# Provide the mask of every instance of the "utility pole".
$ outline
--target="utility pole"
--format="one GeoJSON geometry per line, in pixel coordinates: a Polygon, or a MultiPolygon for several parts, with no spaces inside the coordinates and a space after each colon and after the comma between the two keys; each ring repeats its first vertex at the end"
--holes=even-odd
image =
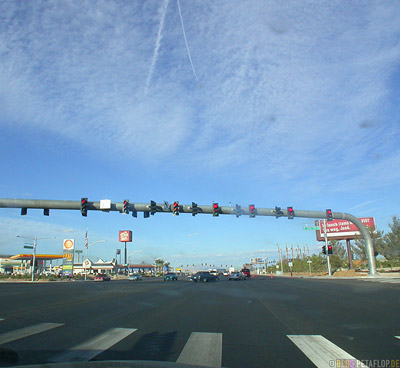
{"type": "Polygon", "coordinates": [[[279,244],[277,244],[279,256],[280,258],[281,268],[282,276],[283,274],[283,268],[282,255],[281,248],[280,250],[279,244]]]}
{"type": "MultiPolygon", "coordinates": [[[[291,245],[292,262],[294,261],[293,249],[293,245],[291,245]]],[[[293,275],[293,263],[290,264],[292,264],[292,267],[290,267],[291,277],[292,279],[293,275]]]]}

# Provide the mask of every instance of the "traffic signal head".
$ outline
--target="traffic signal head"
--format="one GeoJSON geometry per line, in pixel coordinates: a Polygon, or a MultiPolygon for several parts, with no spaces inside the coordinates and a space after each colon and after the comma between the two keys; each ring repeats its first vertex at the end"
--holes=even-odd
{"type": "Polygon", "coordinates": [[[27,215],[27,208],[21,208],[21,215],[27,215]]]}
{"type": "Polygon", "coordinates": [[[249,217],[251,218],[255,218],[255,206],[254,204],[250,204],[249,207],[249,217]]]}
{"type": "Polygon", "coordinates": [[[235,214],[238,219],[242,213],[242,210],[240,205],[236,204],[235,209],[235,214]]]}
{"type": "Polygon", "coordinates": [[[293,207],[287,207],[288,215],[288,219],[294,219],[294,212],[293,207]]]}
{"type": "Polygon", "coordinates": [[[326,217],[328,221],[332,221],[333,219],[332,211],[331,209],[327,209],[326,212],[326,217]]]}
{"type": "Polygon", "coordinates": [[[44,209],[43,213],[45,217],[46,216],[49,216],[49,209],[44,209]]]}
{"type": "Polygon", "coordinates": [[[333,254],[333,250],[332,245],[328,245],[328,254],[333,254]]]}
{"type": "Polygon", "coordinates": [[[173,215],[175,216],[179,216],[179,203],[180,202],[176,201],[174,202],[173,203],[173,215]]]}
{"type": "Polygon", "coordinates": [[[218,203],[213,203],[213,215],[214,217],[218,217],[219,215],[219,208],[218,203]]]}
{"type": "Polygon", "coordinates": [[[129,214],[129,200],[124,200],[123,203],[123,213],[125,214],[129,214]]]}
{"type": "Polygon", "coordinates": [[[155,201],[151,201],[150,204],[150,211],[151,215],[154,215],[157,211],[157,206],[155,201]]]}
{"type": "Polygon", "coordinates": [[[81,198],[81,212],[82,216],[87,216],[87,205],[88,199],[86,198],[81,198]]]}
{"type": "Polygon", "coordinates": [[[150,217],[150,213],[147,211],[146,210],[143,214],[144,216],[142,217],[146,218],[149,218],[150,217]]]}
{"type": "Polygon", "coordinates": [[[192,202],[192,216],[195,216],[198,212],[198,205],[196,203],[192,202]]]}
{"type": "Polygon", "coordinates": [[[283,214],[280,207],[275,206],[275,210],[274,210],[276,218],[279,218],[283,214]]]}
{"type": "Polygon", "coordinates": [[[326,255],[327,254],[326,250],[326,246],[322,246],[322,253],[326,255]]]}

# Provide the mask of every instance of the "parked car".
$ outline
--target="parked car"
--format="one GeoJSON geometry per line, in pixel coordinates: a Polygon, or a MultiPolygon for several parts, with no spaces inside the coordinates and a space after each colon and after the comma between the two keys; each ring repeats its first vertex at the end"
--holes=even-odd
{"type": "Polygon", "coordinates": [[[177,274],[173,273],[168,273],[164,275],[164,281],[177,281],[178,279],[178,278],[177,274]]]}
{"type": "Polygon", "coordinates": [[[226,270],[223,274],[223,276],[229,276],[229,272],[227,271],[226,270]]]}
{"type": "Polygon", "coordinates": [[[241,270],[241,274],[242,272],[246,277],[250,278],[251,276],[250,270],[245,268],[241,270]]]}
{"type": "Polygon", "coordinates": [[[199,272],[198,272],[192,276],[191,280],[195,282],[201,281],[204,282],[217,281],[218,279],[218,277],[211,274],[210,273],[210,272],[201,271],[199,272]]]}
{"type": "Polygon", "coordinates": [[[111,277],[108,275],[104,274],[100,274],[95,276],[94,281],[98,282],[103,281],[111,281],[111,277]]]}
{"type": "Polygon", "coordinates": [[[241,272],[232,272],[229,276],[229,281],[234,280],[234,281],[241,280],[245,280],[246,278],[246,276],[241,272]]]}
{"type": "Polygon", "coordinates": [[[133,274],[129,276],[128,280],[133,281],[142,281],[142,275],[140,274],[133,274]]]}

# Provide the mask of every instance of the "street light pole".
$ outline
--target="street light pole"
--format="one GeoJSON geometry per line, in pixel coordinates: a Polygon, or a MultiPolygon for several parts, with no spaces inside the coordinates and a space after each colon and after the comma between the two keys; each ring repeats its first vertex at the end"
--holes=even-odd
{"type": "Polygon", "coordinates": [[[27,239],[33,240],[34,241],[33,246],[33,259],[32,272],[32,276],[31,281],[33,282],[34,280],[35,268],[36,254],[37,240],[54,239],[56,239],[56,237],[37,238],[38,237],[26,237],[17,235],[17,237],[27,239]]]}

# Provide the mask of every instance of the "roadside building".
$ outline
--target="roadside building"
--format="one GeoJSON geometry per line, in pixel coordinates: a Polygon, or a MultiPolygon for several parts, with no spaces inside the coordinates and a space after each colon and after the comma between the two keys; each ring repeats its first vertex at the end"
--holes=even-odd
{"type": "MultiPolygon", "coordinates": [[[[16,264],[13,268],[13,274],[24,274],[32,272],[33,264],[33,258],[34,258],[33,254],[19,254],[10,257],[10,260],[16,262],[16,264]]],[[[40,274],[46,271],[52,272],[53,267],[52,266],[52,261],[62,259],[64,255],[61,255],[35,254],[35,273],[40,274]]]]}
{"type": "Polygon", "coordinates": [[[85,259],[82,263],[74,263],[73,268],[73,275],[81,274],[85,274],[85,273],[94,275],[95,274],[115,274],[117,270],[117,264],[115,258],[111,261],[106,261],[99,259],[96,263],[89,259],[85,259]]]}
{"type": "Polygon", "coordinates": [[[0,255],[0,274],[12,274],[14,271],[14,267],[18,268],[19,267],[21,266],[21,261],[11,259],[12,255],[0,255]]]}

